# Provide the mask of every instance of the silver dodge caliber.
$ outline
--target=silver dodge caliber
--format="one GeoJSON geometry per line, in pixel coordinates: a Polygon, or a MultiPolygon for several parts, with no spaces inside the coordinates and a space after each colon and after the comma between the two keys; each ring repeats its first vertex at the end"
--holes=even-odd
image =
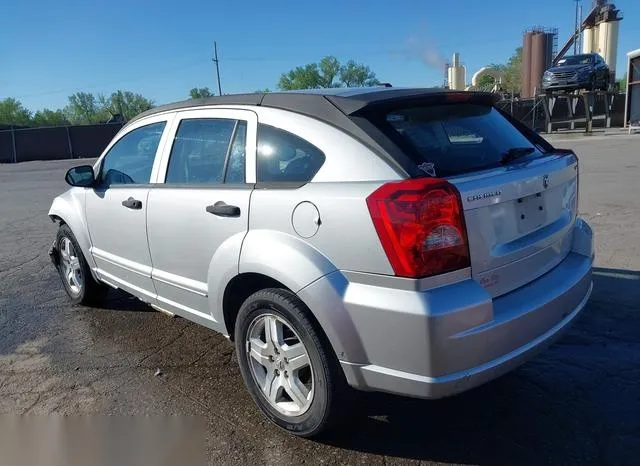
{"type": "Polygon", "coordinates": [[[259,408],[273,423],[298,435],[311,437],[327,430],[345,411],[353,388],[423,398],[446,397],[475,387],[510,371],[550,344],[584,309],[592,289],[593,240],[591,228],[578,215],[578,159],[572,151],[558,149],[496,107],[493,94],[422,89],[372,88],[231,95],[165,105],[141,114],[121,129],[95,164],[71,168],[65,178],[72,187],[54,200],[48,215],[60,226],[50,254],[73,304],[97,304],[109,288],[123,289],[155,308],[197,322],[234,340],[243,381],[259,408]]]}

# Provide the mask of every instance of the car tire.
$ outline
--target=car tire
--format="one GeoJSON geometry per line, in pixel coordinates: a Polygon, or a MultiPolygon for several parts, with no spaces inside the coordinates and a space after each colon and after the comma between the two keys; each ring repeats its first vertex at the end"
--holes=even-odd
{"type": "Polygon", "coordinates": [[[73,305],[90,305],[100,303],[105,297],[109,289],[107,285],[97,282],[93,277],[88,264],[76,239],[72,231],[66,224],[61,224],[56,237],[54,253],[58,256],[55,259],[56,266],[66,292],[73,305]]]}
{"type": "Polygon", "coordinates": [[[350,393],[338,361],[325,336],[310,316],[310,312],[304,303],[292,292],[281,289],[265,289],[250,296],[241,307],[235,324],[235,342],[238,361],[245,385],[256,404],[267,418],[282,429],[301,437],[317,437],[324,433],[342,417],[345,411],[342,407],[350,393]],[[302,366],[307,360],[309,365],[302,366]]]}

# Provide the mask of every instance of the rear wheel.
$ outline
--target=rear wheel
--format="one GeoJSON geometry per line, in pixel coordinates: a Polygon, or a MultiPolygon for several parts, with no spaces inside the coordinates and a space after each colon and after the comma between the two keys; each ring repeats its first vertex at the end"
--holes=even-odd
{"type": "Polygon", "coordinates": [[[104,298],[108,290],[107,286],[96,281],[93,277],[87,263],[74,235],[69,227],[65,223],[59,227],[56,239],[56,243],[55,254],[57,254],[56,266],[66,292],[73,304],[80,304],[85,305],[98,303],[104,298]]]}
{"type": "Polygon", "coordinates": [[[343,411],[338,406],[344,402],[348,389],[337,360],[323,334],[319,332],[308,316],[308,310],[295,294],[283,289],[266,289],[258,292],[249,297],[242,306],[236,321],[235,338],[238,361],[245,384],[255,402],[268,419],[280,427],[296,435],[307,437],[317,436],[334,424],[343,411]]]}

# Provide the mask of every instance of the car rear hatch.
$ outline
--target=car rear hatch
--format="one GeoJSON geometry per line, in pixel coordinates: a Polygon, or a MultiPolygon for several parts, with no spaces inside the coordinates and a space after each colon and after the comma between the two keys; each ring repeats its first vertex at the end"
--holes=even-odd
{"type": "Polygon", "coordinates": [[[539,136],[494,107],[484,96],[479,98],[472,93],[442,93],[444,97],[392,102],[361,112],[380,132],[393,141],[421,172],[419,176],[442,178],[455,186],[460,193],[467,233],[472,276],[495,298],[526,284],[544,274],[560,263],[570,251],[577,208],[578,162],[573,152],[556,150],[539,136]]]}
{"type": "Polygon", "coordinates": [[[495,297],[513,290],[539,277],[560,263],[570,251],[577,204],[577,160],[575,156],[559,155],[549,155],[526,163],[467,176],[454,177],[449,180],[457,187],[461,194],[467,228],[472,272],[473,277],[495,297]]]}

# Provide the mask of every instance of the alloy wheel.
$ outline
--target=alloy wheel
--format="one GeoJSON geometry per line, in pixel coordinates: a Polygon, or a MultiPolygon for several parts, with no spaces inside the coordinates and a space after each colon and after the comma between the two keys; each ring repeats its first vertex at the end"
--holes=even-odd
{"type": "Polygon", "coordinates": [[[283,318],[273,314],[261,314],[253,320],[249,327],[245,341],[246,350],[250,371],[255,382],[268,403],[280,413],[287,416],[298,416],[304,414],[309,408],[313,400],[314,392],[313,368],[306,348],[290,323],[283,318]]]}
{"type": "Polygon", "coordinates": [[[80,259],[71,240],[67,237],[64,237],[60,242],[60,262],[62,273],[62,277],[72,294],[77,296],[81,293],[83,285],[82,268],[81,270],[80,259]]]}

